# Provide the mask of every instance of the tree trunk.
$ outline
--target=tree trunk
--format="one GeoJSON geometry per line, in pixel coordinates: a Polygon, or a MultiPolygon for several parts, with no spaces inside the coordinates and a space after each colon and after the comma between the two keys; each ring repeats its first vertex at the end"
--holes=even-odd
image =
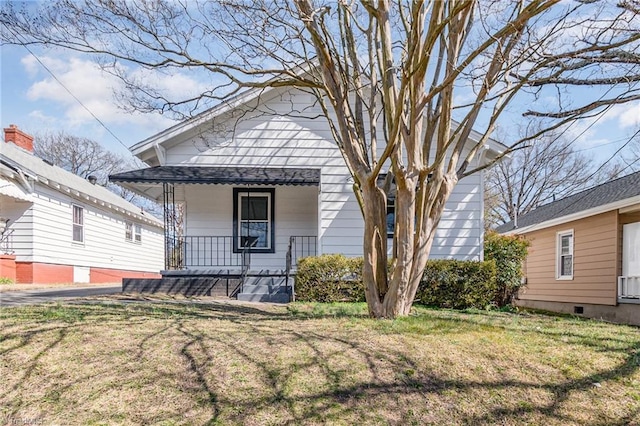
{"type": "Polygon", "coordinates": [[[389,317],[384,312],[382,301],[388,292],[387,269],[387,245],[386,222],[386,198],[383,192],[374,181],[365,183],[362,190],[364,220],[365,226],[363,252],[364,256],[363,269],[363,279],[365,287],[365,296],[368,304],[370,316],[377,318],[389,317]]]}
{"type": "Polygon", "coordinates": [[[370,316],[377,318],[394,318],[409,314],[426,265],[435,236],[435,232],[444,209],[444,205],[449,197],[457,180],[454,176],[447,176],[438,184],[434,184],[434,193],[427,196],[436,198],[425,213],[424,222],[413,220],[416,216],[416,183],[414,179],[398,180],[395,201],[396,213],[395,236],[395,262],[388,273],[386,243],[386,198],[383,191],[375,186],[365,186],[363,193],[365,224],[363,277],[370,316]],[[415,228],[418,223],[424,223],[420,230],[415,228]]]}

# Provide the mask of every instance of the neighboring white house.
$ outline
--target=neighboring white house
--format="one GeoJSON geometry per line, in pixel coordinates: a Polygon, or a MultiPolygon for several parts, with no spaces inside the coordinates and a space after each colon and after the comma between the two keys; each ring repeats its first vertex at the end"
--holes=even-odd
{"type": "Polygon", "coordinates": [[[0,143],[0,228],[2,232],[0,247],[0,276],[22,283],[74,282],[79,283],[118,282],[124,277],[157,277],[164,263],[163,223],[159,220],[105,188],[48,163],[33,154],[33,138],[12,125],[4,131],[4,142],[0,143]]]}
{"type": "MultiPolygon", "coordinates": [[[[284,270],[289,249],[295,265],[295,257],[313,254],[340,253],[350,256],[362,255],[363,239],[363,219],[352,189],[352,180],[321,111],[312,95],[296,89],[281,89],[251,90],[195,117],[159,133],[133,146],[130,151],[151,167],[111,176],[112,181],[164,204],[169,217],[178,218],[179,225],[166,231],[169,243],[167,269],[187,269],[193,273],[210,268],[230,269],[243,264],[242,247],[250,245],[250,265],[253,270],[284,270]]],[[[447,205],[437,233],[431,257],[481,260],[483,255],[483,174],[478,173],[460,181],[447,205]]],[[[504,147],[492,140],[476,161],[496,156],[504,147]]],[[[390,204],[388,219],[392,230],[394,208],[390,204]]]]}

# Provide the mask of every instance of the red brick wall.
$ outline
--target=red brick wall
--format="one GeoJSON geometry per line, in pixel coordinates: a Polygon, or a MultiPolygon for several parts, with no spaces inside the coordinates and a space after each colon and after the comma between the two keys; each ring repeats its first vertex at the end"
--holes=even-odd
{"type": "MultiPolygon", "coordinates": [[[[15,275],[14,280],[18,283],[32,283],[36,284],[59,283],[73,283],[73,266],[67,265],[48,264],[33,262],[16,262],[15,275]]],[[[100,268],[90,268],[90,283],[117,283],[121,282],[122,278],[161,278],[160,273],[100,268]]]]}
{"type": "Polygon", "coordinates": [[[69,283],[73,282],[73,266],[67,265],[48,264],[29,262],[17,262],[16,274],[18,283],[33,283],[37,284],[58,283],[69,283]]]}
{"type": "Polygon", "coordinates": [[[16,264],[15,260],[16,256],[14,255],[0,255],[0,278],[7,278],[12,281],[16,283],[16,264]]]}

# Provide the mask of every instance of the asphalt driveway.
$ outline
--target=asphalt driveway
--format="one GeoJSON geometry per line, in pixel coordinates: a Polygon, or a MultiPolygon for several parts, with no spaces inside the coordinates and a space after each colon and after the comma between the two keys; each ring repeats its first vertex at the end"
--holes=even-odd
{"type": "Polygon", "coordinates": [[[84,297],[113,294],[121,293],[123,287],[119,284],[103,286],[78,286],[57,288],[10,291],[0,292],[0,307],[16,306],[23,305],[45,303],[84,297]]]}

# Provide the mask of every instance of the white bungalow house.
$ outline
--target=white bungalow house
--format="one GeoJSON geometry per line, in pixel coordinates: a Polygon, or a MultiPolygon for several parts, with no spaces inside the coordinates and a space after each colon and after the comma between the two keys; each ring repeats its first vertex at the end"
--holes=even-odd
{"type": "MultiPolygon", "coordinates": [[[[312,95],[296,89],[249,90],[193,118],[176,125],[132,146],[130,151],[151,167],[110,176],[111,181],[165,204],[165,219],[169,218],[166,230],[167,251],[165,281],[173,276],[172,288],[179,286],[178,281],[187,286],[202,286],[201,291],[213,291],[201,278],[208,275],[237,276],[243,268],[248,275],[288,276],[298,257],[318,254],[341,253],[350,256],[362,255],[363,219],[352,189],[352,180],[320,109],[312,95]]],[[[483,255],[483,209],[482,172],[461,180],[447,205],[432,251],[432,258],[447,258],[481,260],[483,255]]],[[[477,161],[495,157],[504,147],[492,140],[477,161]]],[[[270,300],[262,296],[251,296],[244,293],[267,291],[243,285],[239,299],[270,300]]],[[[393,204],[388,205],[388,220],[393,233],[393,204]]]]}
{"type": "Polygon", "coordinates": [[[19,283],[92,283],[119,282],[125,277],[157,277],[164,264],[163,223],[107,189],[48,163],[33,154],[33,138],[12,125],[4,130],[4,142],[0,142],[0,277],[19,283]]]}

